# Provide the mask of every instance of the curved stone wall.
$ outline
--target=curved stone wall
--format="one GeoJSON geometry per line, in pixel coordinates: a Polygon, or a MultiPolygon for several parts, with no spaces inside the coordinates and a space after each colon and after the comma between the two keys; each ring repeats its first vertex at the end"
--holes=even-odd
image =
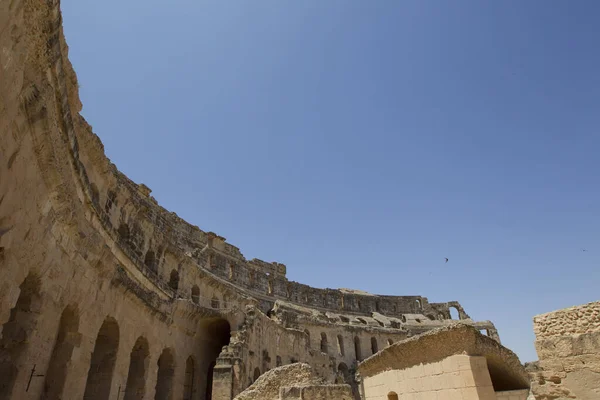
{"type": "Polygon", "coordinates": [[[245,259],[239,250],[214,233],[204,232],[158,205],[146,186],[132,182],[107,159],[101,142],[81,115],[77,78],[71,66],[61,26],[60,2],[56,0],[13,0],[0,3],[0,140],[0,376],[5,377],[0,386],[0,399],[9,398],[122,398],[141,393],[147,398],[169,392],[175,398],[198,399],[230,399],[249,385],[259,375],[278,365],[300,361],[309,363],[324,379],[336,380],[361,359],[391,342],[449,323],[451,306],[457,309],[460,318],[498,338],[492,322],[473,322],[457,302],[431,303],[422,296],[377,296],[344,289],[319,289],[286,280],[286,265],[245,259]]]}

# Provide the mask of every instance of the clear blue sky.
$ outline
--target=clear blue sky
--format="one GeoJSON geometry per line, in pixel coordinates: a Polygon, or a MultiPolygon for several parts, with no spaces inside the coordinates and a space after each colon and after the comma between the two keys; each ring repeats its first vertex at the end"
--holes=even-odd
{"type": "Polygon", "coordinates": [[[218,232],[248,257],[286,263],[289,279],[320,287],[351,287],[379,294],[424,295],[432,302],[458,300],[476,320],[493,320],[504,343],[526,361],[535,359],[532,316],[600,298],[600,187],[597,180],[600,169],[600,26],[598,1],[454,1],[262,0],[248,1],[62,0],[64,23],[72,61],[80,79],[83,113],[105,144],[107,155],[129,178],[148,185],[161,204],[204,230],[218,232]]]}

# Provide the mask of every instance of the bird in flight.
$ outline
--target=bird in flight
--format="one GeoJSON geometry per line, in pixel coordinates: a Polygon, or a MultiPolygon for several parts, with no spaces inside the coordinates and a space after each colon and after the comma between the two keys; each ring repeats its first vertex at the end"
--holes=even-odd
{"type": "Polygon", "coordinates": [[[450,260],[448,258],[445,258],[445,263],[446,263],[450,260]]]}
{"type": "Polygon", "coordinates": [[[587,252],[587,249],[581,249],[581,251],[586,252],[587,252]]]}

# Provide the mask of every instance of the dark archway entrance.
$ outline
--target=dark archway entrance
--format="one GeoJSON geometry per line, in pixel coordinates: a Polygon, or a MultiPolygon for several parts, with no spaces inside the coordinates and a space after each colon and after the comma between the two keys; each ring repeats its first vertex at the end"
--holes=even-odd
{"type": "Polygon", "coordinates": [[[88,374],[84,396],[84,400],[105,400],[109,398],[119,342],[119,328],[115,318],[107,317],[99,330],[88,374]]]}
{"type": "Polygon", "coordinates": [[[130,356],[130,362],[124,398],[126,400],[140,400],[144,398],[145,392],[145,386],[149,356],[149,345],[145,337],[139,337],[133,347],[130,356]]]}
{"type": "Polygon", "coordinates": [[[158,361],[158,369],[155,396],[155,400],[171,400],[172,398],[173,379],[175,374],[175,358],[173,352],[170,348],[164,348],[158,361]]]}
{"type": "Polygon", "coordinates": [[[209,366],[207,374],[207,378],[206,395],[206,400],[211,400],[212,398],[212,387],[214,371],[214,368],[216,364],[216,361],[213,361],[209,366]]]}
{"type": "Polygon", "coordinates": [[[76,307],[69,306],[63,310],[60,321],[58,333],[46,374],[43,398],[47,400],[56,400],[60,399],[63,391],[66,378],[67,367],[72,355],[74,348],[79,345],[79,336],[78,332],[79,324],[79,317],[76,307]]]}
{"type": "Polygon", "coordinates": [[[185,378],[184,383],[184,393],[183,400],[189,400],[193,399],[196,392],[195,379],[195,362],[193,357],[189,356],[186,362],[185,378]]]}
{"type": "Polygon", "coordinates": [[[212,400],[213,396],[213,390],[214,370],[216,365],[216,361],[224,346],[228,345],[230,340],[231,330],[229,322],[224,319],[219,318],[217,319],[208,319],[201,321],[200,329],[203,334],[202,338],[206,339],[201,342],[201,349],[202,359],[199,364],[198,378],[198,391],[204,394],[204,399],[208,400],[212,400]]]}
{"type": "MultiPolygon", "coordinates": [[[[28,338],[35,329],[41,301],[40,292],[40,283],[38,278],[30,274],[20,286],[20,294],[15,306],[11,309],[9,320],[3,325],[2,336],[0,340],[0,399],[11,399],[17,397],[12,395],[13,388],[17,377],[19,364],[28,347],[28,338]]],[[[27,366],[29,369],[33,366],[27,366]]]]}

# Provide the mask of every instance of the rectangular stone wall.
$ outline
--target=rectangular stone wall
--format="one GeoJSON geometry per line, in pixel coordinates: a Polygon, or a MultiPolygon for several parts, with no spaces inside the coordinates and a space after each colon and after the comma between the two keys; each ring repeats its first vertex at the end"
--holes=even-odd
{"type": "Polygon", "coordinates": [[[418,400],[435,400],[439,399],[458,400],[496,400],[496,395],[493,388],[486,361],[484,357],[475,357],[464,355],[455,355],[438,362],[418,365],[402,370],[390,370],[371,377],[365,378],[364,383],[365,400],[387,400],[391,391],[397,394],[399,399],[408,398],[418,400]]]}
{"type": "Polygon", "coordinates": [[[596,400],[600,398],[600,302],[595,302],[551,312],[534,317],[534,329],[536,336],[535,347],[540,361],[530,368],[533,393],[539,398],[574,398],[582,400],[596,400]]]}
{"type": "Polygon", "coordinates": [[[534,317],[534,330],[537,340],[559,336],[591,333],[594,332],[600,332],[600,302],[594,302],[583,305],[572,307],[541,315],[534,317]]]}

